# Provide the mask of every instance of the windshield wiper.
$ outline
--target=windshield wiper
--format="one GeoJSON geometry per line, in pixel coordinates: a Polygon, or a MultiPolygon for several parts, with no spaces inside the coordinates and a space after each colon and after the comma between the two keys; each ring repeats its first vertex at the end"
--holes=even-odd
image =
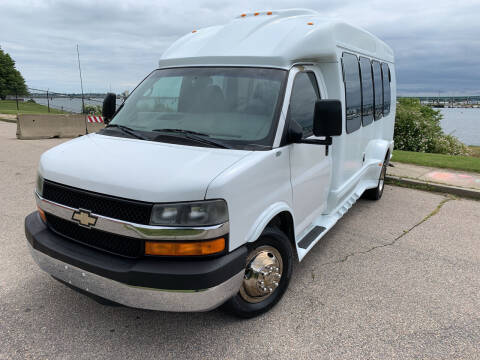
{"type": "Polygon", "coordinates": [[[262,149],[270,149],[273,147],[266,145],[251,143],[247,143],[249,144],[245,144],[242,146],[247,147],[262,149]]]}
{"type": "Polygon", "coordinates": [[[138,139],[145,140],[149,140],[149,139],[139,134],[134,130],[129,127],[123,125],[115,124],[109,124],[104,128],[110,128],[112,127],[117,128],[123,132],[134,137],[138,139]]]}
{"type": "Polygon", "coordinates": [[[151,131],[156,132],[168,132],[175,133],[188,134],[204,136],[209,137],[211,136],[208,134],[203,133],[189,130],[178,129],[166,128],[164,129],[155,129],[151,131]]]}
{"type": "Polygon", "coordinates": [[[166,128],[168,129],[155,129],[151,131],[155,132],[164,133],[169,133],[182,136],[185,138],[201,143],[208,145],[214,146],[220,148],[231,149],[232,147],[220,141],[211,139],[210,135],[194,131],[179,129],[172,129],[166,128]]]}

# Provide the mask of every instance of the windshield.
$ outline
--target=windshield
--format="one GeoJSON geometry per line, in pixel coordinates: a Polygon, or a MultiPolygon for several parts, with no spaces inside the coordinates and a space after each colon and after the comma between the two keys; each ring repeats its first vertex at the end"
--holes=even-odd
{"type": "Polygon", "coordinates": [[[287,72],[283,70],[262,68],[174,68],[154,71],[143,81],[127,99],[110,124],[120,125],[145,134],[155,134],[155,141],[162,141],[161,133],[172,135],[187,132],[193,132],[221,142],[235,148],[246,148],[255,145],[271,147],[277,123],[283,87],[287,72]],[[173,132],[167,129],[178,130],[173,132]]]}

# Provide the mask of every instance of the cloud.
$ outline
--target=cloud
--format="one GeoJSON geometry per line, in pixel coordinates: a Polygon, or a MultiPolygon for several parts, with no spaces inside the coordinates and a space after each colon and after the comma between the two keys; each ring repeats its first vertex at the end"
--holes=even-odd
{"type": "Polygon", "coordinates": [[[480,93],[480,23],[478,19],[480,5],[478,1],[460,0],[453,2],[449,0],[401,1],[382,0],[347,1],[301,0],[294,1],[280,0],[245,0],[241,2],[232,2],[216,0],[193,1],[99,0],[72,1],[56,0],[34,1],[2,0],[0,16],[0,46],[12,55],[30,87],[64,92],[79,92],[79,83],[76,44],[79,44],[86,91],[104,92],[110,88],[118,92],[132,88],[155,67],[163,51],[175,40],[194,29],[227,22],[240,13],[254,10],[298,7],[313,8],[328,17],[338,17],[363,27],[386,41],[396,52],[398,88],[400,94],[433,93],[480,93]]]}

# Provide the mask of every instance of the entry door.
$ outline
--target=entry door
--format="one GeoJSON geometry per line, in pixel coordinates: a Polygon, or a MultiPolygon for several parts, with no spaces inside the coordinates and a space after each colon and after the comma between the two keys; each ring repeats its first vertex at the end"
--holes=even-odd
{"type": "MultiPolygon", "coordinates": [[[[293,203],[296,226],[295,227],[297,235],[304,231],[312,222],[315,218],[321,215],[326,206],[328,192],[331,176],[331,162],[326,153],[325,145],[307,144],[298,144],[291,144],[290,155],[291,181],[293,196],[293,203]]],[[[290,122],[295,121],[303,127],[303,137],[315,139],[313,132],[313,123],[314,107],[316,100],[321,98],[316,77],[313,71],[303,70],[297,73],[294,79],[287,116],[287,127],[290,122]]]]}

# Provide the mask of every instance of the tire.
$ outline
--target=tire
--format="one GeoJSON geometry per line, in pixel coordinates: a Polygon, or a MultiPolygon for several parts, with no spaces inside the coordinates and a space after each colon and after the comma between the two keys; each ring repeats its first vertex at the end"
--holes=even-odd
{"type": "Polygon", "coordinates": [[[382,197],[384,189],[384,185],[386,172],[388,167],[389,159],[389,153],[387,153],[382,166],[382,170],[381,170],[377,187],[372,189],[369,189],[364,192],[364,198],[371,200],[378,200],[382,197]]]}
{"type": "Polygon", "coordinates": [[[267,227],[259,238],[250,248],[247,258],[246,271],[243,284],[238,293],[224,304],[224,309],[231,314],[243,318],[251,318],[257,316],[266,312],[274,306],[282,297],[288,286],[292,273],[294,253],[290,242],[287,236],[279,229],[275,227],[267,227]],[[267,264],[261,270],[266,272],[267,276],[260,275],[250,266],[255,262],[255,269],[260,270],[259,264],[267,264]],[[263,281],[263,289],[267,288],[265,295],[259,283],[263,281]],[[273,290],[269,290],[274,287],[275,282],[279,284],[273,290]],[[253,292],[261,292],[261,294],[253,294],[253,292]],[[277,279],[272,284],[271,279],[277,279]],[[279,280],[277,273],[281,273],[279,280]],[[263,259],[268,262],[259,262],[263,259]],[[269,270],[273,268],[273,272],[269,270]]]}

